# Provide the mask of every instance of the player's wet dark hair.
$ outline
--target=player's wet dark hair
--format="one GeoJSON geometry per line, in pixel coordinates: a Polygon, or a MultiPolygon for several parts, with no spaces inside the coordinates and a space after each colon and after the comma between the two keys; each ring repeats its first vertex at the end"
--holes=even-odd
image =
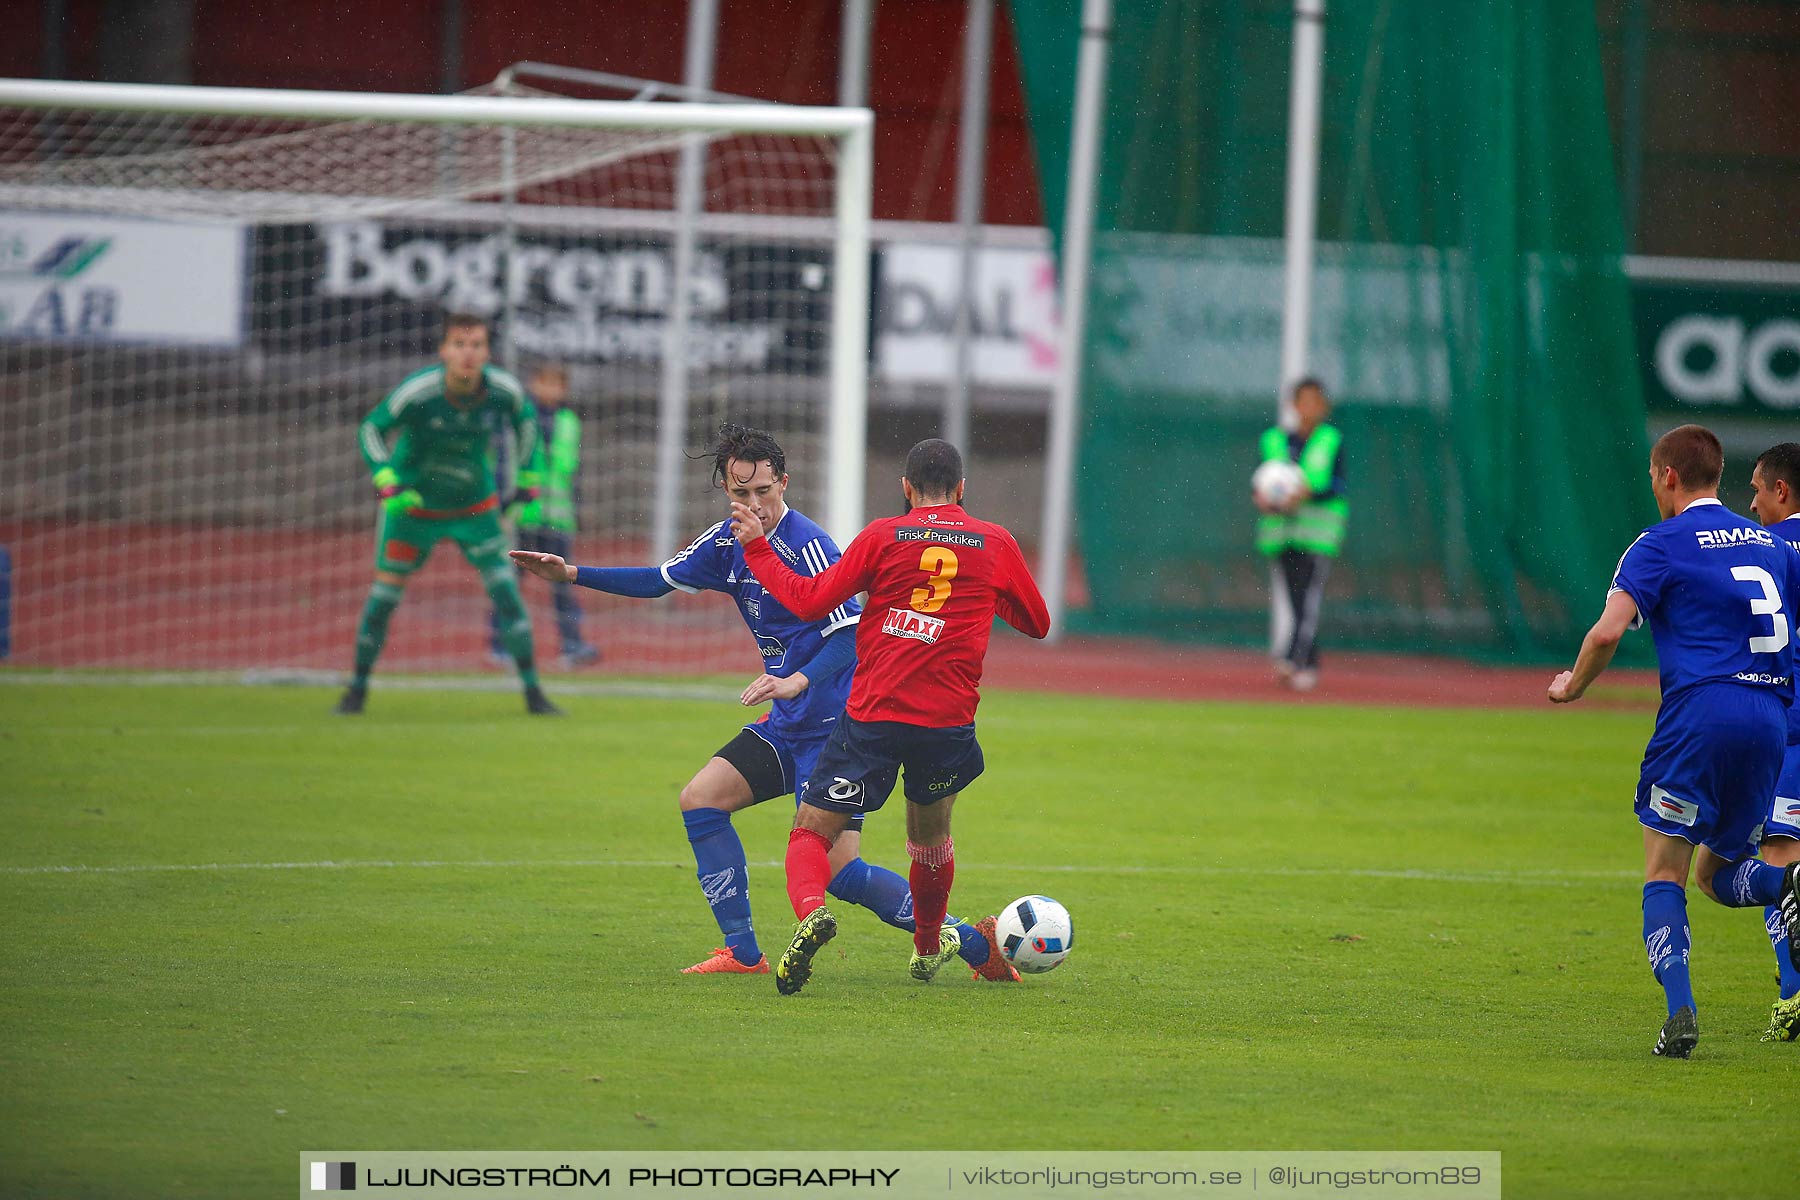
{"type": "Polygon", "coordinates": [[[962,458],[957,449],[947,441],[933,438],[918,442],[908,453],[903,473],[918,496],[929,498],[952,497],[964,477],[962,458]]]}
{"type": "Polygon", "coordinates": [[[1760,470],[1767,483],[1778,479],[1787,482],[1791,493],[1800,496],[1800,442],[1784,442],[1776,445],[1763,452],[1756,460],[1755,468],[1760,470]]]}
{"type": "Polygon", "coordinates": [[[785,475],[785,453],[779,443],[766,431],[726,421],[720,427],[713,455],[714,459],[713,479],[715,486],[723,487],[727,485],[727,464],[732,460],[752,464],[768,461],[776,480],[785,475]]]}
{"type": "Polygon", "coordinates": [[[480,328],[487,331],[488,323],[484,318],[472,313],[453,310],[445,315],[443,333],[440,341],[446,341],[454,330],[467,328],[480,328]]]}
{"type": "Polygon", "coordinates": [[[1708,428],[1695,424],[1686,424],[1669,431],[1658,440],[1653,449],[1651,459],[1653,466],[1673,468],[1686,490],[1702,490],[1718,486],[1723,470],[1723,453],[1720,441],[1708,428]]]}

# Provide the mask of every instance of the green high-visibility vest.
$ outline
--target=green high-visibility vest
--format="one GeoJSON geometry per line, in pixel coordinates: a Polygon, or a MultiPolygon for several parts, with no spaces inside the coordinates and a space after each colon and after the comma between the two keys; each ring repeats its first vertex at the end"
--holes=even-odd
{"type": "MultiPolygon", "coordinates": [[[[1262,514],[1258,521],[1257,544],[1259,552],[1270,557],[1289,547],[1328,556],[1337,556],[1344,538],[1348,508],[1346,499],[1340,495],[1304,502],[1292,515],[1262,514]]],[[[1332,485],[1342,441],[1341,433],[1333,426],[1323,423],[1312,432],[1302,449],[1297,461],[1308,487],[1315,493],[1327,491],[1332,485]]],[[[1262,461],[1296,461],[1290,453],[1288,432],[1278,426],[1264,432],[1261,442],[1262,461]]]]}
{"type": "Polygon", "coordinates": [[[538,498],[522,506],[518,515],[518,524],[523,527],[552,529],[573,534],[577,529],[574,490],[579,468],[581,435],[581,420],[568,406],[555,411],[550,435],[543,449],[545,465],[538,498]]]}

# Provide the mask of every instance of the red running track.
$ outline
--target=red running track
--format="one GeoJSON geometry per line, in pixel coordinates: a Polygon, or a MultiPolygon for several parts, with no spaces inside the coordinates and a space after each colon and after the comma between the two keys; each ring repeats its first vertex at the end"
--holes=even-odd
{"type": "MultiPolygon", "coordinates": [[[[14,565],[13,665],[51,667],[180,670],[266,669],[345,670],[372,570],[369,533],[163,526],[92,522],[75,525],[0,521],[0,544],[10,548],[14,565]]],[[[1452,659],[1351,654],[1328,655],[1318,689],[1301,697],[1279,686],[1264,657],[1253,652],[1180,647],[1132,639],[1074,637],[1049,647],[1001,630],[992,643],[984,681],[990,686],[1096,696],[1482,708],[1543,706],[1549,669],[1487,668],[1452,659]]],[[[757,666],[733,607],[723,596],[673,596],[649,603],[582,591],[587,637],[602,644],[607,659],[586,676],[755,671],[757,666]]],[[[392,624],[382,670],[494,670],[486,656],[486,600],[473,574],[448,543],[413,580],[392,624]]],[[[582,561],[634,566],[648,561],[642,545],[583,538],[576,547],[582,561]]],[[[554,655],[555,638],[547,584],[525,581],[542,659],[554,655]]],[[[1609,673],[1608,683],[1654,689],[1653,672],[1609,673]]]]}

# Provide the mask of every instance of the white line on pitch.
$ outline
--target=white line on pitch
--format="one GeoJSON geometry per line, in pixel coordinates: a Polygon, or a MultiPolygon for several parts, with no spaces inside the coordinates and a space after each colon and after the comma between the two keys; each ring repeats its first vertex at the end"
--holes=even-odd
{"type": "MultiPolygon", "coordinates": [[[[988,870],[1022,873],[1120,875],[1146,874],[1306,878],[1327,877],[1475,884],[1568,887],[1587,885],[1609,885],[1638,878],[1635,871],[1442,871],[1374,868],[1248,867],[1193,865],[1028,865],[971,863],[959,865],[964,872],[988,870]]],[[[96,865],[0,866],[0,876],[250,871],[490,869],[692,869],[691,864],[672,861],[596,860],[329,860],[294,862],[96,865]]],[[[767,861],[748,864],[763,869],[781,868],[782,862],[767,861]]]]}

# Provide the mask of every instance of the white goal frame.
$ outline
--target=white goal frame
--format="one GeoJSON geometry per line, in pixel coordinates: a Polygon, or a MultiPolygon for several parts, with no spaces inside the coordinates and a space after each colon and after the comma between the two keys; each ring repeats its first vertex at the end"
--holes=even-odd
{"type": "MultiPolygon", "coordinates": [[[[866,466],[868,329],[873,116],[869,109],[748,104],[595,100],[561,98],[451,95],[445,96],[0,79],[0,106],[177,115],[309,120],[379,120],[402,123],[684,131],[702,135],[739,133],[828,137],[840,147],[834,181],[833,271],[826,440],[827,476],[826,530],[843,545],[863,526],[866,466]]],[[[668,358],[661,367],[666,372],[681,372],[681,360],[668,358]]]]}

